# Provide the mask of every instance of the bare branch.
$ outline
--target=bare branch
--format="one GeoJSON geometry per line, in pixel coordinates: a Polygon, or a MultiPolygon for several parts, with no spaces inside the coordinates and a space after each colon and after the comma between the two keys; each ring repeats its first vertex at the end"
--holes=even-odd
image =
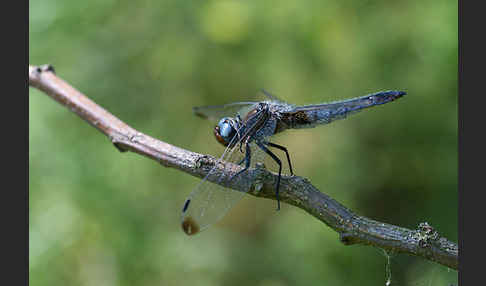
{"type": "MultiPolygon", "coordinates": [[[[376,221],[356,214],[314,187],[307,179],[297,176],[289,176],[281,178],[280,193],[281,201],[299,207],[318,219],[339,233],[341,242],[347,245],[358,243],[378,247],[396,253],[405,253],[422,257],[454,269],[458,271],[458,245],[441,236],[428,223],[422,223],[414,230],[376,221]]],[[[239,170],[239,165],[232,168],[224,168],[225,162],[218,164],[214,157],[200,154],[183,149],[153,138],[138,131],[129,126],[91,100],[54,74],[53,66],[46,65],[38,67],[29,65],[29,85],[42,91],[72,111],[107,136],[111,141],[121,152],[130,151],[143,155],[158,162],[167,167],[172,167],[201,178],[206,176],[216,164],[218,169],[207,179],[214,182],[221,173],[230,170],[239,170]]],[[[227,187],[241,191],[245,189],[245,182],[252,182],[249,194],[254,196],[275,199],[274,187],[277,179],[277,175],[259,167],[247,171],[239,178],[228,183],[227,187]]]]}

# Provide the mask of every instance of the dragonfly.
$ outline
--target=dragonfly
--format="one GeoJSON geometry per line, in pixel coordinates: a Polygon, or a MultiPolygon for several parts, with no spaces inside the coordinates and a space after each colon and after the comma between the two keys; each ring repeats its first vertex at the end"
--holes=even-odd
{"type": "Polygon", "coordinates": [[[284,153],[291,175],[294,175],[289,154],[287,148],[270,141],[271,136],[289,129],[312,128],[321,125],[325,125],[371,107],[391,102],[404,96],[407,92],[395,90],[382,91],[350,99],[318,104],[300,106],[288,103],[263,90],[262,91],[267,100],[257,101],[237,102],[221,105],[194,107],[193,111],[197,116],[218,122],[212,131],[218,143],[226,147],[223,153],[215,165],[191,193],[183,205],[181,217],[181,225],[184,232],[188,235],[195,235],[221,219],[250,189],[249,184],[237,191],[227,187],[227,183],[238,178],[245,172],[261,163],[267,155],[278,165],[278,175],[275,185],[275,195],[277,202],[277,210],[280,210],[280,198],[279,189],[282,172],[282,160],[271,150],[278,149],[284,153]],[[219,172],[218,165],[223,162],[228,162],[234,164],[222,164],[227,168],[219,172]],[[218,178],[211,183],[208,178],[217,174],[218,178]],[[240,168],[235,172],[234,167],[240,168]]]}

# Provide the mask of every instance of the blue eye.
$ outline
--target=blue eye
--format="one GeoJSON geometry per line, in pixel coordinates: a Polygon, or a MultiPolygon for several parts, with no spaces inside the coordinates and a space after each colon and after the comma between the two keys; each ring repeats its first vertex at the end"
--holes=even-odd
{"type": "Polygon", "coordinates": [[[225,138],[228,138],[232,132],[233,130],[233,128],[227,123],[225,123],[220,125],[220,135],[225,138]]]}
{"type": "Polygon", "coordinates": [[[224,124],[228,119],[229,118],[225,117],[223,118],[218,122],[218,126],[220,126],[224,124]]]}
{"type": "Polygon", "coordinates": [[[232,138],[232,136],[234,136],[235,131],[233,127],[229,122],[228,118],[222,118],[218,124],[218,125],[220,129],[220,136],[228,140],[232,138]]]}
{"type": "Polygon", "coordinates": [[[231,139],[235,136],[236,132],[236,131],[232,124],[231,123],[231,118],[225,117],[220,120],[214,131],[214,135],[215,135],[217,140],[222,144],[226,146],[230,143],[231,139]]]}

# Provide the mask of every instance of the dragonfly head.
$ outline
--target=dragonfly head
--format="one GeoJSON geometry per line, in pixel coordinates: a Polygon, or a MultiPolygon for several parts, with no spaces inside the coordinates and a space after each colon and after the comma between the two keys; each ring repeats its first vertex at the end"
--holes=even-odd
{"type": "Polygon", "coordinates": [[[237,123],[234,119],[227,117],[223,117],[215,127],[214,130],[214,134],[218,142],[225,146],[228,146],[235,135],[236,135],[237,131],[236,132],[237,123]]]}

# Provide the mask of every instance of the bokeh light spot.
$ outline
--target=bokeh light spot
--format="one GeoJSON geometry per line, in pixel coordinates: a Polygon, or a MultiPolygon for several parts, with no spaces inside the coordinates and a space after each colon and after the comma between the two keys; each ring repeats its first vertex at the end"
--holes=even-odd
{"type": "Polygon", "coordinates": [[[225,43],[232,44],[241,42],[247,36],[249,28],[249,8],[244,2],[230,1],[211,1],[206,6],[202,13],[201,22],[204,34],[213,41],[219,43],[225,43]]]}

